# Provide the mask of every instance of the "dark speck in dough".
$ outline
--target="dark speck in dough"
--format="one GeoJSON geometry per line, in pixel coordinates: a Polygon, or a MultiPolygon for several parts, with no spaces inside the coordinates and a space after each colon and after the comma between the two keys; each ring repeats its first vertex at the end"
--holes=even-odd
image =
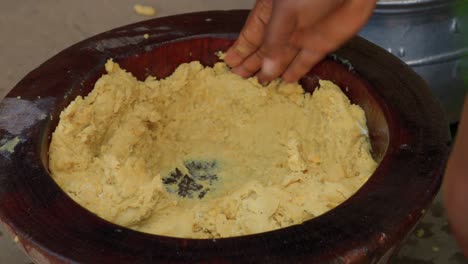
{"type": "Polygon", "coordinates": [[[205,162],[201,161],[188,161],[184,162],[184,164],[187,169],[188,169],[189,173],[194,179],[204,181],[209,181],[211,185],[213,181],[217,180],[217,176],[215,173],[216,166],[216,162],[214,161],[205,162]]]}
{"type": "Polygon", "coordinates": [[[178,194],[182,197],[186,197],[191,198],[193,197],[193,193],[201,190],[204,187],[201,185],[196,183],[195,180],[186,175],[184,175],[184,176],[178,185],[179,189],[178,190],[178,194]]]}
{"type": "Polygon", "coordinates": [[[217,162],[214,160],[207,161],[199,160],[190,160],[183,163],[189,174],[185,174],[178,168],[176,168],[167,176],[162,179],[167,191],[171,193],[177,193],[180,197],[187,198],[191,198],[196,197],[200,199],[204,198],[208,191],[212,190],[214,184],[218,179],[217,173],[218,169],[217,162]]]}
{"type": "Polygon", "coordinates": [[[183,176],[182,172],[177,168],[176,167],[175,171],[171,172],[169,176],[165,178],[162,179],[164,184],[176,184],[183,176]]]}

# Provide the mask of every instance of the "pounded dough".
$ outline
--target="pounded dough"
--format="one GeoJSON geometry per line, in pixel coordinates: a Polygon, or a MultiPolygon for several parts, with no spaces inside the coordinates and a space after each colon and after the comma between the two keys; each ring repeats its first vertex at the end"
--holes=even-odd
{"type": "Polygon", "coordinates": [[[75,201],[106,220],[140,231],[161,235],[196,238],[230,237],[268,231],[296,224],[320,215],[342,203],[360,188],[376,168],[376,162],[371,158],[365,115],[360,106],[352,105],[341,89],[329,81],[320,80],[320,86],[312,95],[307,93],[297,84],[287,84],[277,80],[264,87],[255,78],[245,79],[231,73],[225,63],[218,63],[212,68],[202,66],[198,61],[180,65],[171,76],[161,80],[149,77],[142,83],[111,61],[106,64],[107,73],[98,80],[89,96],[76,98],[62,113],[50,146],[50,168],[54,179],[75,201]]]}

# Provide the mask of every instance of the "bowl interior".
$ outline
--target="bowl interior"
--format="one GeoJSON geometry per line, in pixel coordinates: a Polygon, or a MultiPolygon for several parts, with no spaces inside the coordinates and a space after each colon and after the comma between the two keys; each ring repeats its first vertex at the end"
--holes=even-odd
{"type": "MultiPolygon", "coordinates": [[[[382,160],[389,143],[389,132],[387,120],[383,111],[384,103],[373,90],[370,84],[356,73],[348,62],[344,62],[335,56],[330,56],[317,65],[305,76],[299,82],[307,92],[312,92],[317,87],[319,79],[330,80],[336,83],[348,97],[352,103],[362,107],[366,115],[372,149],[372,154],[376,162],[382,160]]],[[[154,76],[158,78],[164,78],[170,75],[180,64],[199,60],[203,66],[211,66],[220,61],[216,53],[220,51],[225,51],[234,42],[231,38],[198,37],[166,43],[152,49],[143,51],[137,49],[123,54],[108,57],[119,63],[121,67],[131,73],[142,82],[149,76],[154,76]]],[[[105,73],[103,64],[86,74],[86,78],[80,80],[79,85],[75,84],[70,87],[66,97],[53,112],[53,121],[45,128],[44,143],[48,142],[58,122],[60,113],[67,105],[79,95],[85,96],[92,90],[96,81],[105,73]]],[[[45,168],[49,162],[47,156],[48,144],[42,144],[41,149],[45,168]]]]}

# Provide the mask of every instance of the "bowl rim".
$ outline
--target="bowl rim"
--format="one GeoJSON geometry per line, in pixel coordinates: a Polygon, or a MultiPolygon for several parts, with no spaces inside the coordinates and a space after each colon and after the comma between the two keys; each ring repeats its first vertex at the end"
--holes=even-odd
{"type": "MultiPolygon", "coordinates": [[[[84,261],[79,256],[81,243],[102,244],[105,250],[93,253],[102,257],[117,256],[104,245],[120,239],[128,244],[147,241],[153,248],[140,251],[140,256],[119,254],[122,259],[138,262],[153,259],[171,259],[176,261],[207,260],[207,256],[216,260],[231,261],[253,258],[267,260],[315,259],[320,260],[344,259],[354,261],[365,259],[380,259],[386,252],[393,251],[395,243],[402,240],[415,225],[439,189],[448,153],[449,138],[448,127],[439,104],[431,94],[425,82],[408,66],[386,51],[359,37],[354,38],[334,53],[339,57],[351,61],[355,72],[369,82],[375,93],[385,100],[384,111],[389,123],[390,142],[384,157],[371,178],[360,190],[343,204],[321,216],[308,221],[304,224],[264,233],[238,237],[217,239],[182,239],[145,234],[108,223],[82,208],[83,223],[90,224],[98,234],[93,242],[69,238],[68,250],[49,244],[51,240],[40,231],[41,219],[38,215],[28,214],[28,210],[36,210],[38,214],[47,211],[46,201],[34,201],[18,192],[21,183],[18,179],[32,175],[48,175],[48,170],[39,164],[46,164],[44,154],[37,154],[41,144],[47,139],[46,131],[40,128],[55,121],[48,118],[52,108],[63,107],[53,98],[38,98],[43,88],[37,84],[47,81],[53,86],[62,85],[60,81],[45,80],[44,75],[53,71],[72,78],[86,79],[86,74],[75,73],[63,63],[67,58],[80,56],[84,59],[76,62],[78,66],[93,69],[103,66],[106,58],[129,47],[144,43],[142,35],[146,33],[157,37],[157,42],[147,43],[132,51],[150,49],[172,42],[194,38],[209,37],[232,39],[236,37],[249,10],[230,10],[189,13],[145,21],[114,29],[87,39],[64,50],[24,77],[0,104],[0,115],[12,119],[18,116],[19,110],[26,121],[15,124],[17,129],[4,122],[0,122],[0,140],[20,138],[13,152],[0,157],[0,200],[0,221],[13,235],[18,237],[20,244],[31,257],[38,259],[45,257],[55,262],[84,261]],[[367,204],[371,207],[377,201],[393,211],[394,219],[381,212],[362,211],[366,214],[352,218],[349,227],[344,220],[335,224],[328,221],[345,215],[367,204]],[[387,200],[402,183],[407,184],[401,192],[403,197],[407,198],[411,191],[418,191],[411,204],[387,200]],[[320,258],[308,255],[323,250],[320,258]],[[240,249],[247,251],[251,256],[243,255],[240,249]],[[32,163],[25,167],[23,160],[32,163]],[[373,177],[385,173],[386,177],[373,177]],[[19,220],[18,211],[24,217],[19,220]],[[200,254],[203,249],[208,255],[200,254]],[[396,91],[392,86],[401,88],[396,91]],[[374,187],[381,188],[379,193],[374,187]],[[43,207],[35,208],[39,203],[43,207]]],[[[75,203],[50,179],[54,183],[49,190],[42,190],[47,200],[65,199],[53,205],[60,208],[75,203]]],[[[123,244],[112,244],[116,249],[123,244]]],[[[28,178],[35,181],[39,177],[28,178]]],[[[124,52],[121,57],[130,55],[124,52]]]]}

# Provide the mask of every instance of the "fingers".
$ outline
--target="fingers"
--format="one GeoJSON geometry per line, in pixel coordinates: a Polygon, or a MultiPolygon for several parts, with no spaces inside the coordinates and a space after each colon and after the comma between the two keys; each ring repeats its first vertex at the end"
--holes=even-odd
{"type": "Polygon", "coordinates": [[[263,47],[265,57],[262,63],[261,70],[257,76],[261,82],[268,82],[278,77],[287,71],[290,71],[284,76],[292,81],[299,79],[305,73],[309,70],[311,66],[320,60],[321,56],[310,50],[304,50],[303,45],[304,39],[308,37],[304,35],[304,28],[309,28],[335,11],[343,2],[343,0],[313,1],[315,0],[297,0],[294,7],[289,1],[276,1],[273,10],[271,19],[266,30],[266,35],[263,47]],[[292,71],[288,69],[292,67],[292,71]]]}
{"type": "Polygon", "coordinates": [[[328,16],[320,21],[308,31],[303,34],[304,38],[299,41],[304,44],[302,50],[282,75],[283,79],[288,82],[296,82],[303,76],[316,64],[329,53],[335,50],[345,42],[355,35],[366,22],[370,16],[375,5],[375,0],[354,0],[347,1],[328,16]]]}
{"type": "Polygon", "coordinates": [[[258,50],[248,58],[240,65],[232,70],[234,73],[238,74],[244,78],[249,77],[257,73],[257,75],[259,82],[264,83],[272,80],[276,78],[288,65],[289,63],[296,55],[299,49],[289,46],[283,49],[284,55],[281,62],[278,63],[269,59],[265,57],[263,47],[258,50]],[[270,73],[267,76],[264,72],[270,73]],[[261,69],[262,69],[262,72],[258,72],[261,69]]]}
{"type": "Polygon", "coordinates": [[[297,27],[297,23],[296,10],[287,6],[287,1],[275,1],[275,3],[270,21],[266,29],[266,35],[262,46],[259,51],[260,52],[259,56],[262,60],[259,66],[260,71],[257,76],[261,82],[267,82],[276,78],[287,68],[289,64],[294,58],[299,51],[299,47],[291,45],[290,41],[297,27]]]}
{"type": "Polygon", "coordinates": [[[298,48],[289,45],[290,36],[294,30],[295,26],[295,20],[294,13],[289,9],[281,9],[281,5],[276,5],[276,1],[272,12],[272,16],[266,28],[266,39],[274,39],[273,46],[269,46],[271,42],[264,41],[259,48],[239,65],[233,68],[233,72],[243,77],[249,77],[257,73],[260,69],[264,69],[258,75],[260,82],[266,82],[278,77],[281,73],[288,65],[291,60],[293,60],[299,50],[298,48]],[[282,50],[282,56],[276,60],[268,59],[265,62],[266,49],[275,49],[278,47],[282,50]],[[281,15],[277,15],[278,10],[282,10],[281,15]]]}
{"type": "Polygon", "coordinates": [[[282,79],[287,82],[295,82],[297,81],[310,71],[311,67],[319,62],[324,56],[322,53],[314,52],[313,50],[303,49],[298,54],[293,61],[282,75],[282,79]]]}
{"type": "Polygon", "coordinates": [[[260,54],[262,53],[258,51],[256,51],[251,55],[240,65],[232,69],[232,72],[239,75],[244,78],[247,78],[251,76],[257,72],[261,65],[261,62],[263,58],[260,54]]]}
{"type": "Polygon", "coordinates": [[[273,0],[258,0],[250,14],[240,34],[238,39],[226,53],[225,62],[231,67],[239,66],[242,62],[256,51],[258,50],[262,43],[265,33],[265,28],[270,19],[273,5],[273,0]]]}
{"type": "Polygon", "coordinates": [[[358,32],[368,19],[372,13],[377,0],[298,0],[292,1],[270,0],[258,0],[254,9],[251,13],[239,38],[228,52],[225,59],[226,63],[233,68],[233,72],[243,77],[249,77],[256,73],[260,82],[264,83],[273,80],[281,75],[284,80],[290,82],[295,82],[305,74],[328,53],[333,51],[358,32]]]}

